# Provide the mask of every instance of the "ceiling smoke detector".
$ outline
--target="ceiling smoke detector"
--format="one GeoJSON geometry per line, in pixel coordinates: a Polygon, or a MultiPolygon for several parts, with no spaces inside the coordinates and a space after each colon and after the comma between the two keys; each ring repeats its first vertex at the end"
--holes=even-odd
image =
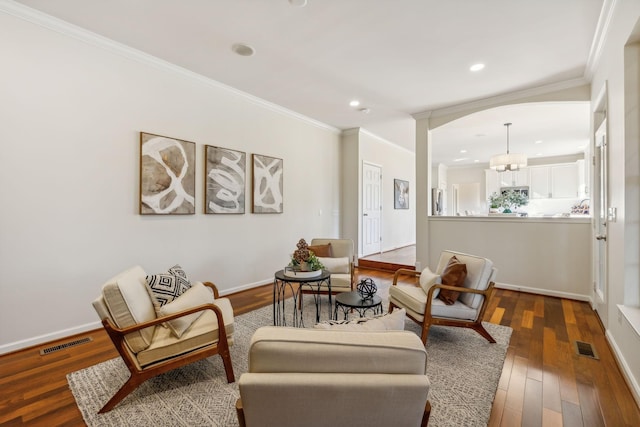
{"type": "Polygon", "coordinates": [[[242,43],[237,43],[232,46],[232,51],[241,56],[246,56],[244,57],[253,56],[255,53],[255,49],[252,47],[246,44],[242,43]]]}

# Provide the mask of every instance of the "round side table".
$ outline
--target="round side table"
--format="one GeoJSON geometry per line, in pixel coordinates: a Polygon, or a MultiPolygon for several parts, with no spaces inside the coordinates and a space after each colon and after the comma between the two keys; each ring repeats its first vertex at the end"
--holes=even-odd
{"type": "Polygon", "coordinates": [[[375,295],[370,299],[363,300],[357,292],[344,292],[336,295],[335,300],[334,319],[338,320],[338,308],[340,308],[344,316],[344,320],[348,320],[348,313],[354,309],[361,317],[364,317],[366,312],[370,309],[374,315],[378,314],[382,314],[382,300],[380,296],[375,295]]]}

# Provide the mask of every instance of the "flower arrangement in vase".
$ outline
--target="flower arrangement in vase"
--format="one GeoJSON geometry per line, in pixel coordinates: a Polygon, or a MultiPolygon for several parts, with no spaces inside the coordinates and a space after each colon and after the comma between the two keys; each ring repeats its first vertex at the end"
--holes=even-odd
{"type": "Polygon", "coordinates": [[[496,212],[493,210],[502,208],[501,213],[512,213],[521,206],[527,205],[529,201],[527,196],[519,192],[512,190],[507,190],[501,194],[494,192],[489,198],[490,208],[490,212],[496,212]]]}

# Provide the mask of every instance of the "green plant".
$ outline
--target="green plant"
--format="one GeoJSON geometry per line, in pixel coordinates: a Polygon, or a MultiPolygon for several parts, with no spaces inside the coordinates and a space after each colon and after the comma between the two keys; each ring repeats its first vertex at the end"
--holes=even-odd
{"type": "Polygon", "coordinates": [[[503,213],[509,213],[515,210],[521,206],[528,204],[528,197],[521,192],[512,190],[507,190],[500,194],[496,192],[492,193],[490,197],[489,196],[489,201],[491,208],[503,208],[503,213]]]}
{"type": "Polygon", "coordinates": [[[323,264],[320,261],[317,257],[312,251],[308,249],[308,245],[304,239],[300,239],[296,246],[298,247],[294,252],[291,258],[290,266],[299,268],[305,263],[311,271],[319,270],[324,268],[323,264]]]}

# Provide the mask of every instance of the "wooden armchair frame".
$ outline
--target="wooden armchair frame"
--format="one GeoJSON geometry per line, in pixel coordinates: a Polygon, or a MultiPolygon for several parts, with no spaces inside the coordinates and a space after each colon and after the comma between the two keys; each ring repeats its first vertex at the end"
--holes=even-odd
{"type": "MultiPolygon", "coordinates": [[[[117,328],[110,319],[103,319],[102,323],[106,331],[129,370],[131,375],[127,381],[104,406],[98,413],[104,413],[110,411],[123,399],[145,381],[150,378],[207,357],[217,354],[221,356],[224,365],[227,381],[232,384],[235,380],[230,354],[228,341],[222,312],[220,308],[212,304],[205,304],[200,306],[124,328],[117,328]],[[125,341],[125,335],[137,331],[197,312],[211,309],[216,314],[218,326],[218,342],[150,365],[142,368],[138,364],[134,354],[130,351],[125,341]]],[[[212,289],[215,299],[219,298],[219,294],[215,285],[210,282],[204,282],[204,285],[212,289]]]]}
{"type": "MultiPolygon", "coordinates": [[[[426,346],[430,325],[435,325],[470,328],[477,332],[491,343],[496,343],[495,339],[486,330],[482,324],[483,319],[489,302],[494,291],[495,282],[491,281],[486,290],[481,290],[450,286],[441,284],[436,284],[431,287],[427,294],[427,299],[423,322],[416,318],[407,311],[407,316],[417,323],[422,325],[421,339],[426,346]],[[436,289],[444,289],[462,293],[470,293],[482,295],[484,297],[477,317],[475,321],[454,319],[435,317],[431,316],[431,309],[433,298],[433,294],[436,289]]],[[[419,277],[422,272],[406,269],[398,269],[394,275],[392,286],[397,286],[397,282],[400,275],[419,277]]],[[[391,312],[393,308],[398,306],[390,302],[388,311],[391,312]]]]}

